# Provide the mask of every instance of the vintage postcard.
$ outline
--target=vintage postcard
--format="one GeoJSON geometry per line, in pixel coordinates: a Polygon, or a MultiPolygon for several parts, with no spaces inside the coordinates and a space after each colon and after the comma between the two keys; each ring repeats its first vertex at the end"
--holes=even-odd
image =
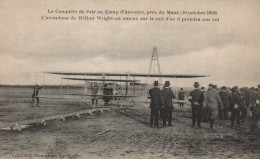
{"type": "Polygon", "coordinates": [[[260,1],[256,0],[183,0],[54,0],[0,0],[0,139],[1,143],[0,158],[13,159],[77,159],[138,158],[143,159],[170,158],[260,158],[260,153],[260,106],[259,102],[260,98],[260,56],[259,23],[260,1]]]}

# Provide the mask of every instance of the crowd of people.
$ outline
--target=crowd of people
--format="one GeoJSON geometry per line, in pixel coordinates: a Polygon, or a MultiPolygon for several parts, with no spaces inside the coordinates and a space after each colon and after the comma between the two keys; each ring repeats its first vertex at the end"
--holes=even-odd
{"type": "MultiPolygon", "coordinates": [[[[231,88],[224,86],[218,89],[216,85],[210,83],[207,92],[204,87],[200,87],[199,83],[195,81],[194,86],[195,90],[191,91],[188,98],[191,103],[192,119],[192,127],[201,127],[201,121],[205,122],[209,122],[210,131],[214,128],[214,124],[215,120],[230,120],[231,127],[240,127],[240,125],[246,122],[250,117],[252,121],[249,133],[253,133],[257,125],[260,115],[260,84],[257,89],[253,87],[249,88],[245,87],[239,89],[237,85],[231,88]],[[231,115],[229,118],[229,111],[231,115]]],[[[163,126],[166,126],[166,122],[167,120],[170,127],[172,124],[172,112],[173,106],[172,99],[175,99],[175,95],[170,88],[170,82],[166,81],[162,90],[157,86],[159,85],[158,81],[154,81],[154,88],[149,90],[149,97],[151,100],[150,106],[151,110],[150,125],[152,127],[158,127],[158,122],[159,116],[163,121],[163,126]]],[[[185,94],[182,88],[178,94],[178,100],[185,100],[185,94]]],[[[184,107],[182,103],[180,103],[180,107],[184,107]]]]}
{"type": "MultiPolygon", "coordinates": [[[[218,85],[210,84],[206,92],[205,87],[201,87],[197,81],[193,85],[195,89],[191,91],[188,98],[191,103],[192,119],[192,127],[201,127],[201,121],[210,123],[210,129],[213,129],[215,120],[231,120],[231,127],[240,127],[240,125],[246,122],[250,117],[252,121],[249,133],[253,133],[257,127],[258,121],[260,117],[260,85],[258,85],[258,88],[251,87],[251,88],[244,87],[239,89],[237,85],[231,88],[224,86],[218,89],[217,86],[218,85]],[[231,115],[229,119],[229,117],[229,111],[231,115]]],[[[159,127],[159,117],[163,122],[163,126],[172,126],[172,113],[174,108],[172,100],[176,98],[176,97],[170,87],[170,82],[166,81],[161,91],[160,89],[158,81],[154,81],[154,87],[149,90],[149,94],[148,98],[151,99],[150,106],[151,110],[150,125],[152,127],[159,127]]],[[[92,100],[92,106],[96,106],[98,103],[98,85],[95,81],[95,83],[91,84],[92,100]]],[[[36,107],[39,107],[39,100],[38,93],[41,88],[39,85],[35,85],[34,90],[32,95],[32,99],[31,106],[33,107],[36,98],[36,107]]],[[[113,89],[108,87],[105,83],[103,93],[104,95],[112,95],[113,93],[113,89]]],[[[178,98],[180,101],[184,101],[186,96],[182,87],[178,94],[178,98]]],[[[110,97],[106,96],[104,98],[104,104],[106,105],[109,103],[110,97]]],[[[183,107],[183,102],[180,102],[180,107],[183,107]]]]}

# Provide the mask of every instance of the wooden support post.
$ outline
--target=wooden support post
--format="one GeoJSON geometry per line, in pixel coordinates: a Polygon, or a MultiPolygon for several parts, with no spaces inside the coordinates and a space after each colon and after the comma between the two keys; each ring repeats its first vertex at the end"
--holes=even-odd
{"type": "Polygon", "coordinates": [[[115,80],[113,83],[113,96],[112,100],[114,101],[115,98],[114,97],[116,89],[115,90],[116,85],[115,84],[115,80]]]}
{"type": "MultiPolygon", "coordinates": [[[[127,94],[125,95],[129,95],[130,93],[130,86],[131,86],[129,82],[127,82],[128,88],[127,86],[128,91],[127,89],[127,94]]],[[[128,81],[130,78],[130,74],[128,74],[127,79],[128,81]]]]}
{"type": "MultiPolygon", "coordinates": [[[[70,79],[69,81],[68,79],[68,93],[70,88],[69,89],[70,82],[69,84],[70,79]]],[[[69,74],[68,77],[69,79],[69,74]]]]}
{"type": "MultiPolygon", "coordinates": [[[[86,101],[86,97],[87,85],[86,86],[87,81],[84,81],[84,101],[85,105],[87,102],[86,101]]],[[[86,78],[86,73],[85,75],[85,80],[86,78]]]]}
{"type": "Polygon", "coordinates": [[[35,72],[36,76],[36,84],[37,82],[37,72],[35,72]]]}
{"type": "Polygon", "coordinates": [[[43,85],[42,86],[44,90],[44,71],[43,73],[43,85]]]}
{"type": "Polygon", "coordinates": [[[133,86],[133,95],[135,95],[135,76],[133,76],[133,81],[134,79],[133,86]]]}
{"type": "Polygon", "coordinates": [[[62,97],[62,76],[61,78],[61,92],[60,93],[62,97]]]}

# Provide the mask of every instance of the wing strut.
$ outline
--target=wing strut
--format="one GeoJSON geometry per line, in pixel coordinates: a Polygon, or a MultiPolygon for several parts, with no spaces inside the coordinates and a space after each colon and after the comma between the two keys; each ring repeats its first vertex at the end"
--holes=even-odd
{"type": "Polygon", "coordinates": [[[61,83],[60,92],[61,98],[63,96],[62,93],[62,88],[63,90],[62,83],[62,76],[61,78],[61,83]]]}

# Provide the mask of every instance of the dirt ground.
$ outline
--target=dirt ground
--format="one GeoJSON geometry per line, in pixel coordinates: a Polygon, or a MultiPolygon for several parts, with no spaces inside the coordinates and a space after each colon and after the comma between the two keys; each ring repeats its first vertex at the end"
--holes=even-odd
{"type": "MultiPolygon", "coordinates": [[[[191,113],[189,104],[185,105],[184,108],[180,108],[176,105],[173,114],[173,126],[169,127],[155,128],[150,128],[149,123],[149,119],[150,111],[148,107],[149,103],[137,102],[134,106],[121,108],[115,107],[109,111],[104,112],[91,115],[82,115],[80,119],[74,118],[68,118],[65,122],[61,121],[53,121],[47,122],[47,126],[39,125],[35,125],[20,132],[16,131],[0,131],[0,141],[1,145],[0,154],[0,158],[37,158],[41,159],[68,158],[74,159],[79,158],[99,158],[138,158],[142,159],[165,158],[260,158],[260,137],[259,129],[254,135],[247,135],[249,122],[239,128],[230,128],[230,121],[217,121],[215,131],[209,131],[209,123],[202,123],[202,128],[191,128],[191,113]]],[[[8,98],[0,91],[1,96],[0,117],[1,122],[13,121],[18,119],[39,117],[59,113],[66,113],[91,108],[78,101],[71,102],[43,101],[40,108],[32,108],[28,106],[29,99],[24,95],[23,100],[14,99],[7,101],[8,98]]]]}

